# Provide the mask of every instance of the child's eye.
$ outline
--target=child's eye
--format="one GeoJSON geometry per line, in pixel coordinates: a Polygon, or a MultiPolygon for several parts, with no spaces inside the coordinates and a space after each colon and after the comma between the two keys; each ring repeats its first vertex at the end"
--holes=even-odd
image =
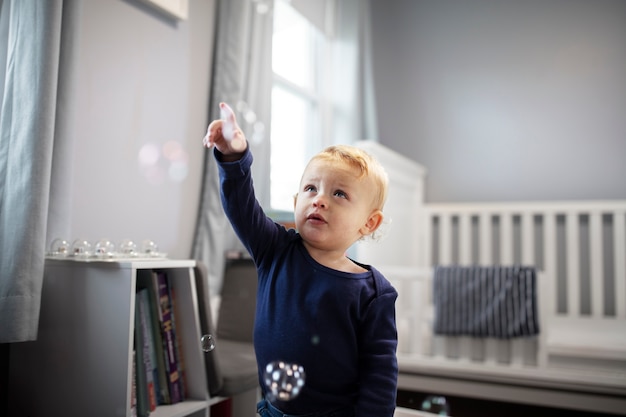
{"type": "Polygon", "coordinates": [[[341,198],[347,198],[347,194],[344,192],[340,190],[338,190],[334,192],[334,195],[341,198]]]}
{"type": "Polygon", "coordinates": [[[314,192],[316,191],[316,187],[312,185],[308,185],[304,187],[304,191],[307,192],[314,192]]]}

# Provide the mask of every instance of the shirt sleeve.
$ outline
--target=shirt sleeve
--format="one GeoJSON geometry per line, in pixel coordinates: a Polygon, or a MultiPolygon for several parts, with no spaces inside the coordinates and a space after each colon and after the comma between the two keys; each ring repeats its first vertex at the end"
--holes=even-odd
{"type": "Polygon", "coordinates": [[[397,347],[397,333],[395,317],[395,302],[397,298],[397,293],[390,285],[385,293],[375,298],[368,308],[365,317],[361,334],[361,349],[359,354],[360,368],[359,395],[356,407],[356,417],[392,417],[396,406],[398,369],[396,353],[397,347]]]}
{"type": "Polygon", "coordinates": [[[238,161],[230,162],[222,162],[221,154],[216,148],[213,153],[218,164],[220,181],[220,189],[222,204],[226,215],[239,239],[256,261],[263,253],[277,241],[281,232],[280,227],[273,220],[266,216],[255,195],[253,181],[251,173],[251,167],[253,160],[249,147],[238,161]]]}

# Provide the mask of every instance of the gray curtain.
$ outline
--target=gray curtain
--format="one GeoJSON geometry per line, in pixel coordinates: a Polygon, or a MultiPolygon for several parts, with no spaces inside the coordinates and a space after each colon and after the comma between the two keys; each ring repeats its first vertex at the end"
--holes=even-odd
{"type": "Polygon", "coordinates": [[[333,44],[333,60],[334,64],[333,73],[333,118],[332,129],[335,142],[352,143],[362,140],[369,140],[378,141],[378,133],[377,116],[371,52],[371,29],[370,2],[361,0],[337,0],[335,14],[335,40],[333,44]]]}
{"type": "Polygon", "coordinates": [[[68,147],[63,143],[67,133],[70,90],[68,82],[72,72],[70,66],[77,0],[2,0],[0,7],[0,155],[0,343],[34,340],[37,336],[46,245],[49,222],[48,211],[53,210],[62,220],[50,229],[55,234],[55,228],[63,227],[63,190],[67,189],[63,175],[63,161],[68,147]],[[60,198],[58,204],[51,200],[55,187],[60,198]]]}
{"type": "MultiPolygon", "coordinates": [[[[218,0],[211,90],[209,108],[209,121],[219,118],[218,103],[222,101],[229,103],[236,110],[238,121],[249,141],[254,157],[252,172],[258,200],[265,206],[269,203],[269,161],[270,149],[269,138],[272,73],[271,62],[272,19],[273,0],[218,0]]],[[[204,262],[208,268],[209,294],[220,294],[223,275],[225,253],[231,250],[244,251],[224,215],[220,200],[217,169],[211,150],[206,150],[205,155],[201,199],[191,257],[204,262]]]]}
{"type": "MultiPolygon", "coordinates": [[[[238,103],[243,103],[237,116],[249,140],[254,157],[252,172],[258,199],[264,207],[269,208],[270,113],[272,80],[271,53],[273,0],[218,0],[212,85],[209,120],[219,118],[218,102],[225,101],[236,107],[238,103]],[[255,133],[261,123],[266,137],[255,140],[255,133]],[[251,112],[255,116],[246,121],[251,112]]],[[[351,143],[361,140],[377,140],[378,134],[370,51],[370,22],[369,3],[361,0],[339,0],[334,3],[335,28],[334,54],[333,117],[332,134],[336,141],[351,143]]],[[[220,294],[223,273],[225,252],[243,250],[223,213],[219,196],[219,186],[216,166],[211,151],[207,151],[205,157],[201,199],[191,257],[203,261],[208,267],[209,293],[220,294]]]]}

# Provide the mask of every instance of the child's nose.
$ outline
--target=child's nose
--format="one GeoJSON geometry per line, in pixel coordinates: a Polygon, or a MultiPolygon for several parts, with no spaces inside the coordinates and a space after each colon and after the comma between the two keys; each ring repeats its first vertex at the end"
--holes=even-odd
{"type": "Polygon", "coordinates": [[[313,205],[314,207],[325,208],[327,207],[327,204],[325,200],[325,198],[321,193],[317,195],[313,201],[313,205]]]}

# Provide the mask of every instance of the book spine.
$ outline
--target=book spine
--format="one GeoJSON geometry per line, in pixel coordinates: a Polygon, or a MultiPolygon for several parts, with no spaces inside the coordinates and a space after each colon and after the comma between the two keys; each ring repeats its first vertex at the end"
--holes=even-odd
{"type": "Polygon", "coordinates": [[[178,359],[176,355],[176,350],[175,345],[176,341],[173,327],[172,306],[167,275],[163,272],[157,272],[159,287],[158,285],[159,303],[161,308],[164,339],[164,348],[167,361],[167,372],[170,394],[171,403],[176,403],[182,401],[182,394],[180,388],[180,375],[178,369],[178,359]]]}
{"type": "Polygon", "coordinates": [[[143,341],[139,309],[139,304],[136,300],[135,305],[135,329],[134,327],[136,362],[136,370],[135,374],[136,380],[136,388],[137,406],[136,408],[138,417],[146,417],[150,414],[149,406],[149,402],[147,388],[146,373],[143,355],[143,341]]]}
{"type": "Polygon", "coordinates": [[[170,298],[172,302],[172,324],[175,340],[175,350],[178,360],[179,382],[182,398],[183,399],[187,397],[186,378],[185,373],[184,360],[184,356],[182,351],[181,344],[180,335],[176,328],[176,318],[178,315],[177,299],[175,293],[175,288],[170,285],[170,298]]]}
{"type": "Polygon", "coordinates": [[[138,285],[141,285],[148,289],[149,295],[149,303],[152,322],[152,328],[154,340],[154,347],[156,363],[155,372],[155,379],[158,383],[157,395],[158,404],[171,404],[167,379],[166,370],[165,353],[163,347],[163,331],[158,293],[158,283],[155,271],[146,271],[147,275],[138,277],[138,285]]]}
{"type": "Polygon", "coordinates": [[[145,289],[140,289],[136,296],[136,301],[139,306],[140,321],[143,343],[143,357],[146,375],[146,381],[149,403],[149,408],[152,412],[156,409],[157,403],[155,383],[154,372],[154,366],[156,362],[154,350],[150,319],[149,315],[148,296],[148,290],[144,288],[145,289]]]}

